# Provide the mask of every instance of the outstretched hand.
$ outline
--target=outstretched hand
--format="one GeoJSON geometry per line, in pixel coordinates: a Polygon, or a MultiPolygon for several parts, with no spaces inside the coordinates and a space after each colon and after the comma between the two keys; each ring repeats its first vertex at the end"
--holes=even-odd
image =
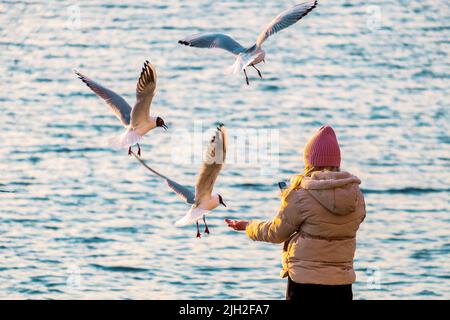
{"type": "Polygon", "coordinates": [[[246,228],[249,222],[246,220],[235,220],[225,219],[225,221],[228,225],[228,227],[238,231],[244,231],[246,228]]]}

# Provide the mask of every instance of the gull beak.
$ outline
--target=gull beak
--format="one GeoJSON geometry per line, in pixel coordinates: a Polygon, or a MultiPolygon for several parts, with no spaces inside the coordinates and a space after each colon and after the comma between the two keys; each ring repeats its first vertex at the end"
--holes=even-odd
{"type": "Polygon", "coordinates": [[[163,127],[167,132],[168,128],[167,125],[163,124],[160,126],[163,127]]]}
{"type": "Polygon", "coordinates": [[[222,199],[220,199],[220,204],[221,204],[225,207],[227,207],[225,203],[224,203],[222,199]]]}

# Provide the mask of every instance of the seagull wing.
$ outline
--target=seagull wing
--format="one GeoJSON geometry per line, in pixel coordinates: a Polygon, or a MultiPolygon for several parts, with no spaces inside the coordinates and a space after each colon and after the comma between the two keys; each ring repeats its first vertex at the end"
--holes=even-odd
{"type": "Polygon", "coordinates": [[[155,93],[157,76],[154,68],[152,64],[148,61],[146,61],[143,67],[139,78],[137,83],[136,92],[136,103],[131,112],[131,123],[132,127],[136,127],[143,119],[147,119],[149,115],[150,107],[153,97],[155,93]]]}
{"type": "Polygon", "coordinates": [[[259,46],[270,36],[294,24],[309,13],[309,12],[315,8],[317,4],[317,0],[311,0],[306,2],[296,5],[286,10],[281,13],[270,22],[267,26],[259,35],[256,42],[256,45],[259,46]]]}
{"type": "Polygon", "coordinates": [[[182,40],[179,40],[178,43],[183,44],[189,46],[200,48],[218,48],[223,49],[232,53],[236,55],[244,51],[246,49],[232,38],[228,35],[217,33],[203,33],[190,36],[182,40]]]}
{"type": "Polygon", "coordinates": [[[190,190],[190,188],[183,186],[171,179],[161,174],[155,170],[150,167],[141,159],[133,152],[132,153],[137,160],[146,168],[153,173],[165,180],[168,186],[179,196],[187,203],[190,204],[194,204],[195,200],[195,196],[194,192],[190,190]]]}
{"type": "Polygon", "coordinates": [[[121,122],[125,126],[129,125],[130,121],[131,108],[129,104],[119,95],[112,91],[106,88],[94,81],[75,70],[75,74],[95,93],[100,97],[104,99],[109,106],[110,106],[117,117],[121,122]]]}
{"type": "Polygon", "coordinates": [[[196,185],[196,190],[195,199],[197,205],[205,196],[210,197],[214,184],[222,167],[226,157],[227,137],[225,126],[220,124],[211,140],[206,154],[206,158],[204,161],[199,174],[196,185]]]}
{"type": "Polygon", "coordinates": [[[183,218],[179,219],[175,224],[175,226],[182,226],[190,224],[195,222],[200,219],[206,214],[210,212],[210,210],[199,208],[194,205],[193,205],[183,218]]]}

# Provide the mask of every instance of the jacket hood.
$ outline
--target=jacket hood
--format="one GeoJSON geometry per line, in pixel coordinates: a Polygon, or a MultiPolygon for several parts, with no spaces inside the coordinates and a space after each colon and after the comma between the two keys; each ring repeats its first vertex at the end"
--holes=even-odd
{"type": "Polygon", "coordinates": [[[306,190],[324,207],[336,215],[347,215],[355,211],[358,197],[360,180],[359,178],[345,171],[340,172],[328,171],[314,171],[310,177],[304,177],[301,182],[301,187],[306,190]]]}

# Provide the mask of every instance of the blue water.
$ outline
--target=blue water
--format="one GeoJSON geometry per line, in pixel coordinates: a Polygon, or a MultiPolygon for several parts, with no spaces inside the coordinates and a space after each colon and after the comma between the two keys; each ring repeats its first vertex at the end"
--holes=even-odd
{"type": "Polygon", "coordinates": [[[324,1],[300,23],[268,40],[264,45],[267,52],[266,63],[259,65],[265,79],[259,80],[254,70],[249,70],[251,86],[245,86],[243,75],[225,76],[222,70],[234,62],[227,52],[181,47],[176,40],[193,33],[205,31],[224,31],[250,46],[263,26],[293,1],[140,1],[110,1],[70,2],[29,1],[26,5],[13,1],[0,2],[0,133],[0,189],[13,192],[0,192],[0,298],[55,299],[65,298],[88,299],[236,298],[277,299],[284,297],[285,280],[278,278],[281,246],[254,242],[224,226],[223,218],[265,219],[275,214],[279,201],[276,182],[302,170],[302,147],[313,131],[323,123],[331,124],[337,132],[343,155],[343,167],[362,178],[369,215],[359,231],[355,266],[357,278],[354,288],[356,299],[450,299],[450,223],[449,48],[450,9],[446,1],[324,1]],[[163,117],[171,130],[153,132],[143,141],[143,158],[156,168],[185,184],[193,183],[200,163],[176,163],[171,154],[186,143],[172,138],[178,129],[191,129],[201,121],[204,131],[223,121],[232,133],[239,129],[272,129],[279,133],[279,170],[264,173],[259,166],[232,162],[226,165],[216,185],[229,207],[218,209],[209,218],[211,236],[195,239],[195,226],[176,228],[172,224],[188,210],[157,178],[151,175],[123,151],[110,150],[104,140],[122,130],[109,108],[73,75],[73,67],[119,93],[133,104],[137,76],[146,58],[152,61],[158,72],[158,90],[150,112],[163,117]]]}

